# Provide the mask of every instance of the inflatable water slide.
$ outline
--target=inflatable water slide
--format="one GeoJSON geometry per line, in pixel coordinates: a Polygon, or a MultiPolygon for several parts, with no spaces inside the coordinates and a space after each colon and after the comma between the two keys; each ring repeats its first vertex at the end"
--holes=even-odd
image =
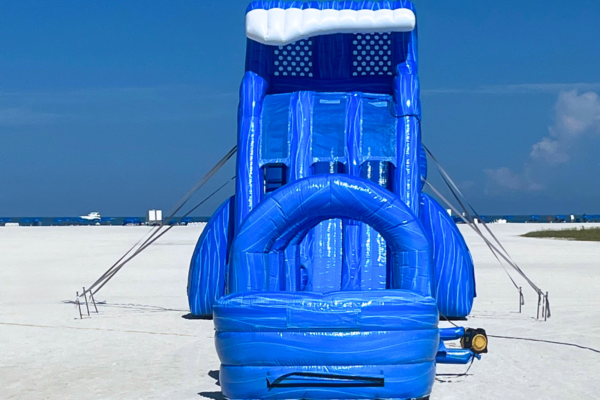
{"type": "Polygon", "coordinates": [[[200,237],[191,262],[187,292],[192,315],[214,318],[216,347],[221,362],[220,379],[223,395],[231,399],[357,399],[376,398],[407,399],[428,398],[434,382],[436,363],[468,363],[486,349],[470,345],[452,349],[444,347],[444,340],[462,339],[462,343],[473,343],[473,332],[461,328],[439,329],[439,318],[465,318],[470,312],[475,294],[474,266],[464,239],[445,210],[422,190],[427,176],[427,160],[421,141],[421,106],[419,95],[416,12],[410,1],[252,2],[246,12],[247,51],[245,72],[240,91],[236,191],[215,213],[200,237]]]}

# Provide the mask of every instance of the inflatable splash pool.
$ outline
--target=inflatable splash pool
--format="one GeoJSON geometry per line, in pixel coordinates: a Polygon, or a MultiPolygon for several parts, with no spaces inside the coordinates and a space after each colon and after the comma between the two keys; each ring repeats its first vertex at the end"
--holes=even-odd
{"type": "Polygon", "coordinates": [[[464,239],[444,209],[432,198],[421,192],[427,176],[427,159],[421,143],[421,118],[417,55],[417,28],[415,8],[409,1],[309,2],[253,1],[246,13],[247,52],[245,73],[240,92],[236,193],[217,210],[199,239],[189,270],[188,294],[192,315],[214,317],[217,351],[221,361],[220,382],[224,396],[233,399],[343,399],[376,398],[411,399],[428,397],[435,380],[435,363],[467,363],[486,349],[469,346],[463,349],[447,349],[442,341],[474,336],[462,328],[438,329],[439,318],[460,318],[469,315],[475,295],[474,265],[464,239]]]}

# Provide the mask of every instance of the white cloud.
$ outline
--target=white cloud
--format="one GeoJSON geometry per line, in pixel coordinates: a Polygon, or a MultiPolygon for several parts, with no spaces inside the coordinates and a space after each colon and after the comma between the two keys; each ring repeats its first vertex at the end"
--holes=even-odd
{"type": "Polygon", "coordinates": [[[544,186],[533,179],[528,168],[525,168],[523,172],[515,172],[506,167],[495,169],[488,169],[484,170],[488,180],[484,194],[491,195],[506,191],[531,192],[542,190],[544,186]]]}
{"type": "Polygon", "coordinates": [[[573,90],[585,92],[592,91],[600,91],[600,82],[593,82],[589,83],[546,83],[524,84],[492,85],[475,87],[476,88],[451,88],[423,89],[421,94],[428,95],[461,94],[480,94],[499,95],[522,94],[534,94],[543,93],[554,94],[573,90]]]}
{"type": "Polygon", "coordinates": [[[178,86],[103,88],[68,91],[42,92],[30,91],[0,92],[0,126],[45,125],[66,120],[92,123],[110,121],[128,122],[169,121],[196,121],[220,118],[235,109],[237,93],[229,91],[208,91],[202,86],[178,86]]]}
{"type": "Polygon", "coordinates": [[[566,151],[566,149],[562,148],[560,142],[549,137],[544,137],[541,141],[537,143],[532,146],[532,150],[530,154],[532,158],[538,160],[542,160],[551,164],[556,163],[564,163],[569,160],[569,156],[566,151]]]}
{"type": "Polygon", "coordinates": [[[515,172],[506,167],[495,169],[488,169],[484,171],[488,179],[486,193],[490,194],[498,192],[502,189],[517,192],[528,192],[540,190],[544,187],[541,182],[547,175],[546,170],[551,166],[569,162],[572,148],[582,137],[600,134],[600,98],[596,92],[588,92],[580,94],[575,90],[560,93],[554,108],[555,113],[554,124],[548,128],[548,135],[533,145],[530,154],[530,158],[525,164],[522,171],[515,172]]]}
{"type": "Polygon", "coordinates": [[[515,84],[503,85],[483,86],[477,89],[479,93],[492,94],[526,94],[530,93],[534,94],[539,93],[546,93],[553,94],[568,91],[591,91],[600,90],[600,83],[537,83],[535,84],[515,84]]]}
{"type": "Polygon", "coordinates": [[[61,116],[53,113],[37,112],[31,110],[27,108],[18,107],[0,108],[0,126],[13,126],[36,125],[42,125],[54,122],[54,121],[61,116]]]}
{"type": "Polygon", "coordinates": [[[462,190],[467,191],[475,187],[476,185],[475,181],[471,180],[467,180],[459,183],[456,185],[462,190]]]}
{"type": "Polygon", "coordinates": [[[555,106],[555,122],[553,126],[549,127],[549,135],[545,137],[537,143],[533,145],[530,158],[552,164],[559,164],[569,162],[569,152],[572,147],[582,136],[600,133],[600,99],[597,93],[591,92],[584,93],[580,95],[575,91],[570,91],[561,93],[555,106]]]}

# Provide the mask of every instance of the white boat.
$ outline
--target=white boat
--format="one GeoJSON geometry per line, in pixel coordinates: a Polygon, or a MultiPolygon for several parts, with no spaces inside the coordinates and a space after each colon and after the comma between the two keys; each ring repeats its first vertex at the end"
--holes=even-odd
{"type": "Polygon", "coordinates": [[[100,220],[101,218],[101,216],[99,212],[90,212],[89,214],[84,216],[80,216],[81,219],[88,220],[100,220]]]}
{"type": "Polygon", "coordinates": [[[506,224],[507,222],[507,220],[502,218],[498,219],[497,219],[492,222],[492,223],[499,224],[506,224]]]}

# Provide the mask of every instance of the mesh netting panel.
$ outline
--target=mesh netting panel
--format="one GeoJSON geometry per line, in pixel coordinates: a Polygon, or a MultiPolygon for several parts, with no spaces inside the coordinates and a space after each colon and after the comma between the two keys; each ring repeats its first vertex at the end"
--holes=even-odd
{"type": "Polygon", "coordinates": [[[308,39],[295,42],[285,46],[279,46],[274,52],[275,76],[290,76],[313,77],[313,64],[312,60],[313,52],[313,41],[308,39]]]}
{"type": "Polygon", "coordinates": [[[356,34],[353,43],[353,65],[352,76],[359,76],[393,75],[392,66],[392,37],[390,33],[375,33],[371,34],[356,34]]]}

